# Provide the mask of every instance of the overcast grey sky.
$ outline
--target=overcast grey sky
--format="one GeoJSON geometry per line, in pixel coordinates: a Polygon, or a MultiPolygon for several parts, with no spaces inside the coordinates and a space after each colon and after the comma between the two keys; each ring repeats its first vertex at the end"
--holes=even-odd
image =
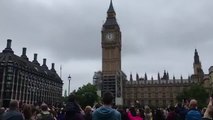
{"type": "MultiPolygon", "coordinates": [[[[76,89],[84,84],[92,82],[92,78],[95,71],[101,70],[101,31],[102,25],[106,18],[106,13],[109,6],[110,0],[0,0],[0,49],[3,50],[6,46],[6,39],[12,39],[12,47],[16,55],[21,55],[22,47],[27,47],[27,54],[31,61],[34,53],[38,53],[39,62],[42,63],[42,58],[47,58],[47,63],[50,69],[52,61],[56,64],[56,68],[58,73],[61,64],[63,71],[64,88],[67,89],[68,83],[67,77],[71,73],[71,90],[76,89]]],[[[178,79],[182,74],[185,78],[193,72],[193,64],[194,48],[198,49],[204,72],[208,74],[208,69],[213,63],[213,57],[212,53],[213,49],[213,0],[113,0],[114,8],[117,14],[117,20],[120,26],[122,34],[122,69],[128,76],[132,72],[134,77],[137,72],[141,78],[146,71],[150,79],[153,74],[153,77],[156,78],[159,71],[162,75],[164,70],[169,71],[170,76],[175,75],[178,79]]]]}

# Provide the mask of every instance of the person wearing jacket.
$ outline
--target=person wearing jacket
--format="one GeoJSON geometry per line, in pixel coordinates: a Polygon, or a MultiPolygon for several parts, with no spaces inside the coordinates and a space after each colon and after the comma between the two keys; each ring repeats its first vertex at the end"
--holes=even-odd
{"type": "Polygon", "coordinates": [[[167,117],[166,120],[175,120],[176,116],[177,118],[177,113],[175,111],[175,107],[174,106],[170,106],[169,108],[169,112],[167,117]]]}
{"type": "Polygon", "coordinates": [[[37,114],[37,120],[55,120],[54,117],[49,111],[48,105],[46,103],[42,103],[41,105],[41,109],[40,113],[37,114]]]}
{"type": "Polygon", "coordinates": [[[201,113],[198,111],[197,106],[197,101],[194,99],[193,98],[190,102],[189,106],[190,108],[187,114],[186,113],[186,118],[184,119],[189,120],[201,120],[202,118],[201,117],[201,113]]]}
{"type": "Polygon", "coordinates": [[[86,106],[84,111],[85,113],[84,117],[85,119],[86,120],[92,120],[92,110],[91,106],[86,106]]]}
{"type": "Polygon", "coordinates": [[[111,92],[108,92],[104,93],[102,101],[103,101],[103,106],[100,107],[93,112],[92,116],[92,120],[121,120],[121,114],[116,110],[112,108],[112,106],[113,98],[114,98],[112,93],[111,92]]]}
{"type": "Polygon", "coordinates": [[[128,115],[128,118],[131,120],[143,120],[141,116],[140,118],[140,114],[139,110],[137,110],[133,107],[132,106],[128,112],[127,111],[128,115]]]}
{"type": "Polygon", "coordinates": [[[9,111],[5,112],[2,117],[2,120],[24,120],[24,117],[21,112],[18,111],[19,106],[17,101],[13,100],[10,102],[9,109],[9,111]]]}
{"type": "Polygon", "coordinates": [[[146,106],[145,109],[144,117],[145,115],[144,120],[153,120],[153,116],[150,108],[148,107],[150,106],[146,106]]]}

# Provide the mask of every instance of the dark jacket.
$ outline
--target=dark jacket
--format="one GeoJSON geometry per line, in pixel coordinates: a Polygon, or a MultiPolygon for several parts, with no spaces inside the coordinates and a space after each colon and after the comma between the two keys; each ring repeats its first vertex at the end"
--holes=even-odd
{"type": "Polygon", "coordinates": [[[177,107],[175,111],[176,111],[176,113],[180,116],[182,120],[185,120],[185,117],[188,111],[189,110],[183,107],[177,107]]]}
{"type": "Polygon", "coordinates": [[[173,110],[172,112],[169,112],[167,117],[166,120],[175,120],[176,114],[173,110]]]}
{"type": "Polygon", "coordinates": [[[2,120],[24,120],[24,118],[21,112],[19,112],[15,110],[9,110],[9,111],[4,113],[2,117],[2,120]]]}
{"type": "Polygon", "coordinates": [[[119,111],[120,112],[121,116],[121,120],[130,120],[128,117],[128,116],[127,112],[121,109],[117,111],[119,111]]]}
{"type": "Polygon", "coordinates": [[[84,118],[82,114],[81,115],[81,110],[78,104],[74,102],[68,102],[65,109],[66,112],[65,116],[65,120],[84,120],[84,118]]]}

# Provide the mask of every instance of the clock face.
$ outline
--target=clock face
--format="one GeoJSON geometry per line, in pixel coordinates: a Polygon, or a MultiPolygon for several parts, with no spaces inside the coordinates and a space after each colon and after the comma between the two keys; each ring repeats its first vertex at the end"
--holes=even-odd
{"type": "Polygon", "coordinates": [[[113,33],[112,33],[107,33],[106,35],[106,39],[111,41],[112,39],[113,41],[114,35],[113,33]]]}

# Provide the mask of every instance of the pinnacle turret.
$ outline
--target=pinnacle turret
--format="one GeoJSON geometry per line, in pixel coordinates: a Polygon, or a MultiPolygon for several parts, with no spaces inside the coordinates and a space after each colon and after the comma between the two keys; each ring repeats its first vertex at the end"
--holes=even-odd
{"type": "Polygon", "coordinates": [[[200,75],[203,74],[203,72],[201,62],[199,58],[199,56],[197,50],[198,49],[195,49],[194,56],[194,61],[193,66],[194,70],[194,74],[198,75],[199,73],[200,75]]]}
{"type": "Polygon", "coordinates": [[[195,49],[194,58],[194,64],[200,64],[199,56],[197,50],[198,49],[195,49]]]}

